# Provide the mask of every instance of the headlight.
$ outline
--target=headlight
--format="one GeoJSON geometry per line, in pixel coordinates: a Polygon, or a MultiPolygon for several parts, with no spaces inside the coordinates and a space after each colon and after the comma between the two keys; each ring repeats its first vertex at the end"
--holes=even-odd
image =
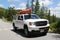
{"type": "Polygon", "coordinates": [[[32,22],[29,22],[30,27],[32,24],[32,22]]]}

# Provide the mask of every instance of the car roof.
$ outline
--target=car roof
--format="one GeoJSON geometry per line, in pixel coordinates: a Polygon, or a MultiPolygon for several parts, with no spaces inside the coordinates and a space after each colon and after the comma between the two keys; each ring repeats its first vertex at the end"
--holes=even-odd
{"type": "MultiPolygon", "coordinates": [[[[30,15],[28,14],[20,14],[23,15],[30,15]]],[[[35,14],[30,14],[33,15],[37,15],[35,14]]]]}
{"type": "MultiPolygon", "coordinates": [[[[30,15],[28,14],[18,14],[15,16],[26,15],[30,15]]],[[[31,15],[37,15],[35,13],[31,13],[31,15]]]]}

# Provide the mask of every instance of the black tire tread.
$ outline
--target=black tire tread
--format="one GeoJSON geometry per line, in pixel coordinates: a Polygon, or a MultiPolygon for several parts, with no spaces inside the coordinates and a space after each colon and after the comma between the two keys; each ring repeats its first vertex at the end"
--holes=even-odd
{"type": "Polygon", "coordinates": [[[13,28],[16,32],[17,30],[17,28],[13,22],[13,28]]]}

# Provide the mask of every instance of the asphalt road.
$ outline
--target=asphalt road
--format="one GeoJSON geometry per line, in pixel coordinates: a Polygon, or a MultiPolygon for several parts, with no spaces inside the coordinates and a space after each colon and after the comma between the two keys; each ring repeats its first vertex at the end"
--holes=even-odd
{"type": "Polygon", "coordinates": [[[41,35],[37,33],[36,34],[33,34],[30,37],[26,37],[24,34],[23,30],[20,31],[19,29],[18,31],[14,31],[12,27],[12,24],[9,24],[10,23],[4,22],[0,19],[0,40],[60,40],[60,34],[56,34],[56,33],[47,33],[47,35],[41,35]],[[37,34],[37,35],[36,35],[37,34]]]}

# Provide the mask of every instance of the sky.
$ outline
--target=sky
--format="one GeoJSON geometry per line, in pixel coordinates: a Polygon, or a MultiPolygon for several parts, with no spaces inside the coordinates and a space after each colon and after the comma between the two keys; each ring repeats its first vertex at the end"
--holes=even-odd
{"type": "MultiPolygon", "coordinates": [[[[51,10],[51,15],[55,14],[57,17],[60,17],[60,0],[39,0],[39,3],[41,7],[43,2],[45,6],[50,10],[51,10]]],[[[6,8],[11,7],[15,7],[17,9],[25,9],[26,7],[27,0],[0,0],[0,7],[6,8]]],[[[35,1],[33,4],[35,5],[35,1]]],[[[31,3],[32,2],[30,2],[30,3],[31,3]]],[[[29,1],[30,1],[30,0],[29,0],[29,1]]]]}

